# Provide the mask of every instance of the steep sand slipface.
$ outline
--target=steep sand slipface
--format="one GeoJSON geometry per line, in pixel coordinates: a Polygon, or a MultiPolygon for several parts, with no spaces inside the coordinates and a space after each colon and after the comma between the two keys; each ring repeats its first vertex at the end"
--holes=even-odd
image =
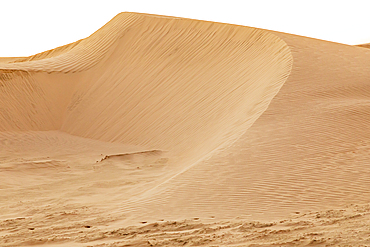
{"type": "MultiPolygon", "coordinates": [[[[218,148],[229,145],[244,133],[263,112],[284,83],[290,72],[292,63],[291,53],[286,43],[275,35],[266,31],[240,26],[192,20],[130,13],[123,13],[86,39],[26,58],[0,58],[0,152],[2,163],[2,174],[10,179],[2,180],[0,186],[9,192],[2,195],[7,204],[2,209],[12,215],[20,214],[32,216],[29,208],[37,209],[48,203],[62,200],[84,204],[95,202],[97,207],[119,209],[122,202],[155,186],[206,157],[218,148]],[[30,203],[18,205],[17,194],[30,203]],[[81,167],[86,167],[86,173],[82,173],[81,167]],[[38,191],[42,191],[43,198],[38,196],[38,191]],[[51,188],[63,188],[57,192],[51,188]],[[108,148],[102,148],[105,142],[108,148]]],[[[64,206],[57,205],[52,211],[64,206]]]]}
{"type": "MultiPolygon", "coordinates": [[[[270,32],[246,27],[177,18],[128,13],[123,13],[86,39],[29,57],[21,58],[0,58],[0,177],[0,212],[0,246],[32,245],[44,243],[49,244],[65,242],[67,246],[80,246],[90,238],[76,234],[82,226],[102,225],[114,227],[112,222],[127,219],[127,214],[140,217],[140,213],[130,210],[131,205],[122,210],[123,203],[144,197],[154,189],[185,171],[206,157],[211,157],[215,150],[230,145],[243,134],[266,109],[289,75],[292,64],[291,52],[285,42],[270,32]]],[[[153,218],[162,217],[154,211],[153,218]]],[[[176,217],[184,218],[174,211],[176,217]]]]}
{"type": "Polygon", "coordinates": [[[292,214],[338,207],[353,203],[369,203],[370,176],[368,168],[370,141],[369,122],[370,76],[370,50],[286,34],[275,33],[289,45],[292,51],[294,62],[291,75],[264,113],[242,137],[230,147],[219,152],[210,159],[195,166],[151,191],[139,200],[122,206],[141,214],[143,219],[151,219],[151,215],[160,215],[167,219],[202,217],[209,218],[213,216],[220,219],[238,217],[249,219],[266,220],[277,219],[292,214]]]}
{"type": "Polygon", "coordinates": [[[188,159],[194,162],[216,148],[229,144],[237,138],[262,114],[289,74],[292,61],[289,49],[283,41],[272,34],[265,31],[239,26],[176,18],[171,18],[129,13],[124,13],[119,15],[101,29],[87,39],[30,57],[7,63],[1,64],[4,101],[2,109],[5,113],[1,115],[2,130],[53,130],[58,129],[74,135],[100,140],[147,146],[151,148],[172,151],[180,160],[188,159]]]}
{"type": "MultiPolygon", "coordinates": [[[[69,133],[95,139],[141,145],[170,152],[183,162],[188,159],[194,162],[211,151],[234,140],[252,124],[263,112],[272,98],[278,91],[289,74],[292,62],[290,52],[286,44],[275,36],[263,31],[245,27],[191,20],[140,15],[130,28],[125,28],[110,55],[93,68],[94,73],[86,71],[78,85],[68,109],[67,116],[61,129],[69,133]]],[[[127,13],[116,17],[118,24],[127,18],[127,13]]],[[[124,27],[113,26],[108,28],[115,29],[124,27]]]]}

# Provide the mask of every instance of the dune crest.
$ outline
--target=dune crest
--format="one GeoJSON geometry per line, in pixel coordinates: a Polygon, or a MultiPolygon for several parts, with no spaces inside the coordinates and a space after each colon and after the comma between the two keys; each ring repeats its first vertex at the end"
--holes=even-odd
{"type": "Polygon", "coordinates": [[[370,87],[369,74],[370,50],[362,48],[274,32],[288,44],[291,49],[294,61],[291,74],[278,93],[270,103],[268,108],[244,134],[229,147],[216,153],[210,158],[143,195],[140,199],[136,198],[125,203],[122,208],[129,208],[137,218],[149,220],[152,215],[166,215],[166,219],[176,219],[180,217],[190,218],[206,215],[222,219],[241,217],[252,220],[265,220],[278,219],[292,214],[296,211],[303,212],[340,208],[353,203],[368,203],[370,179],[367,169],[369,155],[367,151],[370,146],[370,135],[367,126],[369,122],[369,109],[370,87]]]}
{"type": "Polygon", "coordinates": [[[2,97],[7,105],[3,109],[1,130],[60,130],[75,135],[100,140],[147,146],[151,148],[173,151],[183,159],[190,158],[193,162],[215,149],[238,138],[262,113],[283,84],[290,72],[292,60],[289,48],[280,38],[268,32],[247,27],[209,22],[131,13],[122,13],[88,38],[56,49],[0,65],[2,84],[2,97]],[[16,98],[12,98],[15,93],[20,96],[16,98]]]}

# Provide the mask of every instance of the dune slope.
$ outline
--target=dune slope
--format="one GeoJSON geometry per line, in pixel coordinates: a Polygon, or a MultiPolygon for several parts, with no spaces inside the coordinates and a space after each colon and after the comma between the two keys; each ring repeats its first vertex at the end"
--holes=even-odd
{"type": "Polygon", "coordinates": [[[123,206],[144,215],[142,219],[151,219],[151,215],[166,215],[170,219],[175,219],[181,216],[189,218],[202,216],[207,218],[214,217],[221,219],[239,217],[246,219],[277,219],[292,214],[338,207],[353,203],[367,203],[369,197],[370,175],[367,170],[369,142],[370,135],[366,127],[369,122],[369,101],[370,91],[369,74],[370,52],[366,49],[285,34],[275,33],[290,46],[294,62],[291,74],[282,88],[259,119],[230,147],[219,152],[207,160],[170,180],[146,194],[140,199],[123,206]]]}
{"type": "Polygon", "coordinates": [[[0,242],[2,246],[36,245],[97,246],[145,245],[172,246],[183,244],[282,244],[289,243],[312,244],[336,238],[335,229],[346,226],[346,241],[351,238],[351,232],[362,223],[356,217],[368,218],[368,207],[343,209],[348,204],[369,203],[370,176],[367,165],[370,134],[367,130],[370,89],[370,50],[362,48],[242,26],[136,13],[122,13],[86,39],[29,57],[0,58],[0,177],[0,242]],[[320,241],[309,231],[325,231],[320,241]],[[138,224],[144,227],[127,227],[138,224]]]}
{"type": "Polygon", "coordinates": [[[122,13],[87,39],[27,58],[1,64],[3,107],[1,131],[28,130],[61,130],[70,134],[104,141],[140,145],[173,152],[175,157],[193,162],[207,155],[212,151],[237,139],[262,113],[283,84],[290,72],[292,61],[290,51],[286,44],[276,36],[265,31],[240,26],[192,20],[126,13],[122,13]]]}

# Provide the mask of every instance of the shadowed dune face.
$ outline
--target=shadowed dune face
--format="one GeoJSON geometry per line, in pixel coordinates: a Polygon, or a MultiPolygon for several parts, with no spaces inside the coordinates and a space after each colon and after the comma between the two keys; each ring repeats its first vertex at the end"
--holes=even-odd
{"type": "Polygon", "coordinates": [[[0,65],[2,83],[3,113],[1,130],[61,130],[74,135],[100,140],[147,146],[151,148],[173,151],[178,155],[196,160],[218,147],[230,143],[243,133],[262,113],[283,84],[290,72],[292,60],[288,46],[276,36],[268,32],[252,28],[216,23],[127,13],[123,13],[87,39],[27,58],[21,59],[0,65]]]}

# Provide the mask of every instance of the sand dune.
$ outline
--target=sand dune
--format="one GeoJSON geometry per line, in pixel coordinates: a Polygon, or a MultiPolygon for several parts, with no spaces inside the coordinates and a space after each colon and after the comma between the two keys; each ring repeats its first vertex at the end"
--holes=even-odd
{"type": "MultiPolygon", "coordinates": [[[[366,127],[368,122],[369,74],[370,50],[362,48],[242,26],[136,13],[121,13],[88,38],[29,57],[0,59],[0,174],[1,204],[0,227],[1,245],[8,246],[43,244],[47,245],[86,246],[120,246],[124,244],[170,246],[187,243],[200,245],[265,244],[287,244],[297,238],[297,243],[308,244],[318,239],[308,232],[318,230],[323,223],[313,219],[314,211],[341,212],[330,218],[341,218],[342,224],[352,224],[341,243],[347,243],[351,232],[360,221],[352,222],[351,215],[357,217],[357,209],[343,209],[350,204],[369,203],[370,174],[366,170],[370,143],[366,127]],[[260,228],[275,233],[262,240],[260,228]],[[288,234],[279,240],[274,234],[282,229],[288,234]],[[123,236],[137,236],[132,240],[115,241],[123,236]],[[160,239],[155,233],[172,235],[160,239]],[[138,224],[150,224],[143,227],[126,227],[138,224]],[[290,220],[295,221],[288,228],[284,223],[290,220]],[[301,233],[295,226],[304,224],[301,233]],[[213,241],[207,231],[215,232],[213,241]],[[302,238],[297,237],[298,233],[307,234],[302,238]],[[251,238],[245,239],[246,230],[251,238]]],[[[331,235],[327,233],[320,241],[328,243],[331,235]]],[[[341,228],[334,222],[329,226],[341,228]]],[[[367,208],[360,216],[367,215],[367,208]]]]}
{"type": "Polygon", "coordinates": [[[351,203],[367,203],[369,197],[370,177],[366,168],[369,157],[368,152],[370,135],[366,127],[369,122],[369,107],[370,87],[368,75],[370,71],[367,65],[370,61],[369,51],[350,46],[275,33],[291,46],[294,62],[292,72],[289,78],[263,115],[230,147],[219,152],[209,159],[168,181],[159,187],[145,194],[139,202],[135,201],[133,210],[144,214],[143,219],[152,219],[151,215],[166,215],[166,218],[213,216],[222,219],[240,216],[249,219],[277,219],[296,211],[303,212],[341,206],[351,203]]]}

